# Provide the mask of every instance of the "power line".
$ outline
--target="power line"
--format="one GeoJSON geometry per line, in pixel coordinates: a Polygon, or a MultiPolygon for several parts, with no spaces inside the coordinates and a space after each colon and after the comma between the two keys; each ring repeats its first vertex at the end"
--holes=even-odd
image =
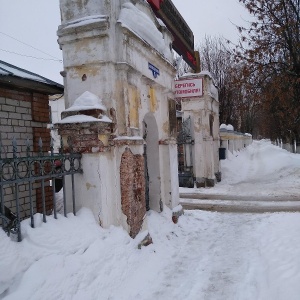
{"type": "Polygon", "coordinates": [[[0,31],[0,34],[2,34],[14,40],[27,46],[38,51],[42,53],[58,60],[59,60],[58,58],[41,50],[34,47],[30,45],[15,38],[7,34],[0,31]]]}
{"type": "Polygon", "coordinates": [[[18,53],[11,51],[5,50],[0,48],[0,52],[1,51],[17,55],[25,57],[37,59],[41,60],[54,61],[62,62],[62,60],[56,59],[41,58],[28,55],[26,55],[18,53]]]}

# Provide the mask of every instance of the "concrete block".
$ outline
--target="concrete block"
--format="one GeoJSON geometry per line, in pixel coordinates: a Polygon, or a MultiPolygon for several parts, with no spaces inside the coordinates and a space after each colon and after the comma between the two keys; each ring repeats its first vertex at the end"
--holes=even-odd
{"type": "Polygon", "coordinates": [[[3,119],[1,118],[6,118],[7,119],[9,117],[8,112],[0,111],[0,118],[3,119]]]}
{"type": "Polygon", "coordinates": [[[20,107],[29,108],[31,108],[31,102],[21,101],[20,102],[20,107]]]}
{"type": "Polygon", "coordinates": [[[31,121],[32,120],[32,116],[30,115],[24,114],[20,115],[22,116],[21,119],[23,120],[27,120],[31,121]]]}
{"type": "Polygon", "coordinates": [[[9,133],[13,132],[13,128],[10,126],[0,126],[0,131],[2,132],[9,133]]]}
{"type": "Polygon", "coordinates": [[[22,115],[19,113],[17,113],[9,112],[9,118],[12,119],[22,119],[22,116],[26,116],[27,115],[22,115]]]}
{"type": "Polygon", "coordinates": [[[31,116],[31,109],[27,108],[20,107],[16,107],[16,112],[19,113],[26,114],[30,114],[31,116]]]}
{"type": "Polygon", "coordinates": [[[206,186],[206,182],[205,178],[197,178],[195,184],[196,182],[196,187],[199,188],[204,188],[206,186]]]}
{"type": "Polygon", "coordinates": [[[205,181],[206,187],[214,187],[216,182],[216,180],[214,179],[206,179],[205,181]]]}
{"type": "Polygon", "coordinates": [[[0,119],[0,124],[3,125],[8,125],[8,119],[0,119]]]}
{"type": "Polygon", "coordinates": [[[19,100],[15,100],[6,98],[6,104],[9,106],[15,106],[15,107],[20,105],[20,101],[19,100]]]}
{"type": "Polygon", "coordinates": [[[16,112],[16,107],[15,106],[3,105],[2,106],[2,111],[12,112],[16,112]]]}

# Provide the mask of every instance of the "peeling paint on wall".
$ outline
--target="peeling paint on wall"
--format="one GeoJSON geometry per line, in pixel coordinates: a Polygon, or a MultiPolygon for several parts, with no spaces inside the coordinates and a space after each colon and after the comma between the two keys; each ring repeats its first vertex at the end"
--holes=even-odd
{"type": "Polygon", "coordinates": [[[121,81],[116,81],[115,86],[114,93],[114,97],[116,100],[116,112],[117,126],[119,135],[126,133],[126,117],[124,101],[125,96],[124,87],[124,83],[121,81]]]}
{"type": "Polygon", "coordinates": [[[93,185],[89,183],[86,183],[86,187],[88,191],[90,188],[96,188],[96,185],[93,185]]]}
{"type": "Polygon", "coordinates": [[[128,91],[129,95],[129,127],[139,128],[139,103],[140,102],[138,90],[134,87],[129,87],[128,91]]]}
{"type": "Polygon", "coordinates": [[[149,103],[150,110],[153,114],[157,109],[157,105],[156,92],[154,88],[152,87],[150,87],[149,90],[150,103],[149,103]]]}
{"type": "Polygon", "coordinates": [[[164,122],[163,127],[163,131],[168,134],[169,132],[169,121],[165,121],[167,122],[164,122]]]}

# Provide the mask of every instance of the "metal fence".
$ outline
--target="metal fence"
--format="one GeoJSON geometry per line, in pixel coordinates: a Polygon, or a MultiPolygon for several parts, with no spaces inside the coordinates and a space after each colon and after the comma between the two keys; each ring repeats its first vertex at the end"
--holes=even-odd
{"type": "Polygon", "coordinates": [[[178,124],[179,129],[177,137],[178,161],[178,166],[179,186],[184,187],[193,188],[194,186],[193,158],[193,154],[194,140],[192,136],[191,127],[191,118],[190,116],[185,120],[178,124]]]}
{"type": "MultiPolygon", "coordinates": [[[[29,139],[26,143],[26,150],[23,154],[18,151],[16,138],[12,140],[12,151],[9,155],[5,150],[0,138],[0,225],[6,231],[8,235],[13,234],[19,242],[22,238],[20,224],[23,219],[30,218],[30,225],[34,229],[34,215],[39,209],[43,216],[43,222],[46,222],[46,215],[53,214],[55,219],[57,218],[57,212],[56,193],[58,185],[65,187],[65,177],[70,176],[71,188],[67,191],[72,193],[73,212],[76,216],[75,205],[74,180],[74,174],[78,173],[82,173],[81,162],[81,154],[73,152],[72,147],[68,141],[70,152],[66,154],[61,151],[58,153],[54,153],[52,140],[49,152],[43,152],[43,143],[40,138],[37,147],[38,151],[34,153],[31,149],[29,139]],[[21,210],[22,207],[27,205],[27,214],[25,209],[21,210]],[[37,202],[41,203],[38,206],[37,202]],[[48,205],[46,210],[46,204],[48,205]]],[[[66,203],[66,188],[63,188],[63,213],[65,217],[67,216],[66,203]]],[[[60,149],[63,149],[62,140],[60,149]]]]}

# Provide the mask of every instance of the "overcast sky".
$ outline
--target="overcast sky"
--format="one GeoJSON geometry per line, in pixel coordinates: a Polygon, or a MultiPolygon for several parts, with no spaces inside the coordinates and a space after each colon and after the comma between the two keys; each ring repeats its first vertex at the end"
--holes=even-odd
{"type": "MultiPolygon", "coordinates": [[[[62,83],[62,79],[59,73],[63,68],[63,64],[58,60],[62,59],[61,52],[57,43],[57,38],[56,34],[57,28],[60,23],[59,0],[0,0],[0,59],[17,66],[41,75],[57,82],[62,83]],[[44,52],[43,53],[15,40],[16,39],[44,52]]],[[[216,36],[220,35],[236,42],[238,38],[237,32],[233,24],[241,24],[249,18],[247,13],[237,0],[173,0],[173,2],[188,24],[194,33],[196,44],[202,40],[205,35],[209,35],[216,36]]]]}

